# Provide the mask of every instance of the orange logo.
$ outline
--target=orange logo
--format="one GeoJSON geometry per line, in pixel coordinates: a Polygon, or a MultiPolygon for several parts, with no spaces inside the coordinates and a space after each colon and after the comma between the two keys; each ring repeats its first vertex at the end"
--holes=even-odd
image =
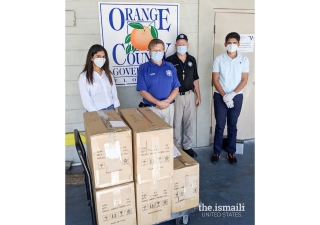
{"type": "Polygon", "coordinates": [[[131,33],[126,36],[125,40],[125,44],[128,44],[126,48],[126,54],[128,54],[131,52],[135,52],[136,50],[143,51],[147,50],[148,49],[148,45],[150,41],[156,38],[158,38],[158,33],[157,29],[153,26],[149,26],[155,21],[152,21],[148,26],[144,26],[140,23],[133,22],[128,24],[130,27],[134,28],[131,33]]]}

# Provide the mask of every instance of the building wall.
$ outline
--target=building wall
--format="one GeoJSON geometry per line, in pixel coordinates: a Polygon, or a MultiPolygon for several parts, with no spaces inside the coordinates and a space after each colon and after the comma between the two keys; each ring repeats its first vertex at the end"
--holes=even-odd
{"type": "MultiPolygon", "coordinates": [[[[197,119],[195,122],[194,141],[194,145],[198,147],[210,145],[211,107],[212,95],[211,76],[211,72],[213,57],[213,28],[214,20],[213,15],[214,9],[220,8],[241,9],[254,9],[254,0],[244,0],[240,1],[234,0],[178,0],[173,2],[180,4],[180,33],[184,33],[188,36],[190,46],[188,52],[196,58],[198,65],[199,80],[202,100],[202,104],[197,110],[197,119]]],[[[66,0],[65,11],[66,9],[66,22],[65,33],[65,51],[66,56],[65,65],[65,85],[66,89],[65,107],[66,113],[65,130],[66,134],[76,129],[80,131],[84,131],[83,118],[84,109],[81,102],[77,82],[78,77],[84,66],[86,54],[91,45],[101,43],[99,23],[98,4],[99,0],[66,0]],[[75,24],[73,27],[70,17],[74,12],[75,24]]],[[[135,86],[117,87],[119,99],[121,104],[120,109],[136,107],[141,100],[140,94],[135,90],[135,86]]],[[[123,2],[160,3],[173,3],[170,0],[147,0],[133,1],[127,0],[125,1],[103,1],[106,2],[123,2]]]]}

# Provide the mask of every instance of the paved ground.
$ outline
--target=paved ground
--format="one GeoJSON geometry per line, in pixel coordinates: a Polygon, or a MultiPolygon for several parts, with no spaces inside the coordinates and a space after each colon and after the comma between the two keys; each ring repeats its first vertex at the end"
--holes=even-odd
{"type": "MultiPolygon", "coordinates": [[[[211,164],[210,158],[212,153],[212,146],[193,149],[199,154],[196,159],[200,165],[200,201],[206,206],[210,206],[214,207],[219,205],[232,206],[241,203],[244,207],[244,211],[235,213],[229,213],[223,212],[214,214],[212,211],[211,213],[198,211],[190,215],[189,225],[254,225],[254,157],[254,141],[244,143],[244,155],[236,155],[239,163],[235,166],[229,164],[226,158],[226,152],[222,152],[219,164],[211,164]]],[[[79,185],[66,185],[66,225],[92,225],[91,218],[90,208],[86,203],[86,193],[85,184],[79,185]]],[[[70,173],[82,172],[81,166],[71,167],[70,173]]],[[[172,220],[160,224],[162,225],[174,225],[176,221],[172,220]]]]}

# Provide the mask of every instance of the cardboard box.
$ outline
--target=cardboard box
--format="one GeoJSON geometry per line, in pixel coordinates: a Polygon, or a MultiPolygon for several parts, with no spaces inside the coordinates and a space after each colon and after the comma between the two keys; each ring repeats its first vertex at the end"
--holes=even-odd
{"type": "Polygon", "coordinates": [[[198,162],[191,157],[178,147],[174,146],[177,148],[181,155],[176,157],[174,160],[174,171],[173,175],[172,196],[172,213],[177,212],[185,210],[199,206],[199,166],[198,162]]]}
{"type": "Polygon", "coordinates": [[[97,225],[111,225],[115,224],[120,225],[136,225],[135,195],[134,182],[129,183],[120,185],[106,188],[102,189],[94,189],[95,206],[97,225]]]}
{"type": "Polygon", "coordinates": [[[173,173],[173,128],[148,108],[131,108],[121,110],[121,115],[125,122],[129,125],[132,130],[133,136],[133,147],[134,169],[134,174],[135,182],[139,184],[156,180],[172,177],[173,173]]]}
{"type": "Polygon", "coordinates": [[[171,198],[172,178],[168,178],[164,179],[151,182],[139,184],[135,183],[136,193],[136,200],[137,222],[140,225],[149,225],[164,221],[170,219],[171,215],[171,198]]]}
{"type": "Polygon", "coordinates": [[[83,113],[86,136],[86,147],[88,161],[92,178],[92,186],[95,188],[104,188],[133,181],[132,138],[132,134],[131,129],[127,126],[116,112],[112,110],[102,110],[104,111],[90,112],[83,113]]]}

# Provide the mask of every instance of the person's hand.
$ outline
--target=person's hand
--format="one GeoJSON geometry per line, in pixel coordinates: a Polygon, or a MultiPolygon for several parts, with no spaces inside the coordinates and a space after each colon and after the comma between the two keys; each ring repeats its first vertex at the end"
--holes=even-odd
{"type": "Polygon", "coordinates": [[[233,100],[229,100],[231,101],[225,102],[228,108],[233,108],[234,107],[234,103],[233,100]]]}
{"type": "Polygon", "coordinates": [[[201,97],[197,97],[197,98],[195,103],[197,108],[201,103],[201,97]]]}
{"type": "Polygon", "coordinates": [[[118,107],[113,109],[115,110],[114,111],[117,113],[118,113],[118,107]]]}
{"type": "Polygon", "coordinates": [[[170,104],[169,101],[165,100],[161,100],[163,101],[158,101],[157,106],[156,104],[156,108],[161,109],[167,109],[165,108],[169,107],[170,104]]]}
{"type": "Polygon", "coordinates": [[[231,100],[233,100],[234,96],[235,98],[236,93],[234,92],[230,92],[232,93],[226,94],[223,98],[223,99],[225,103],[231,100]]]}

